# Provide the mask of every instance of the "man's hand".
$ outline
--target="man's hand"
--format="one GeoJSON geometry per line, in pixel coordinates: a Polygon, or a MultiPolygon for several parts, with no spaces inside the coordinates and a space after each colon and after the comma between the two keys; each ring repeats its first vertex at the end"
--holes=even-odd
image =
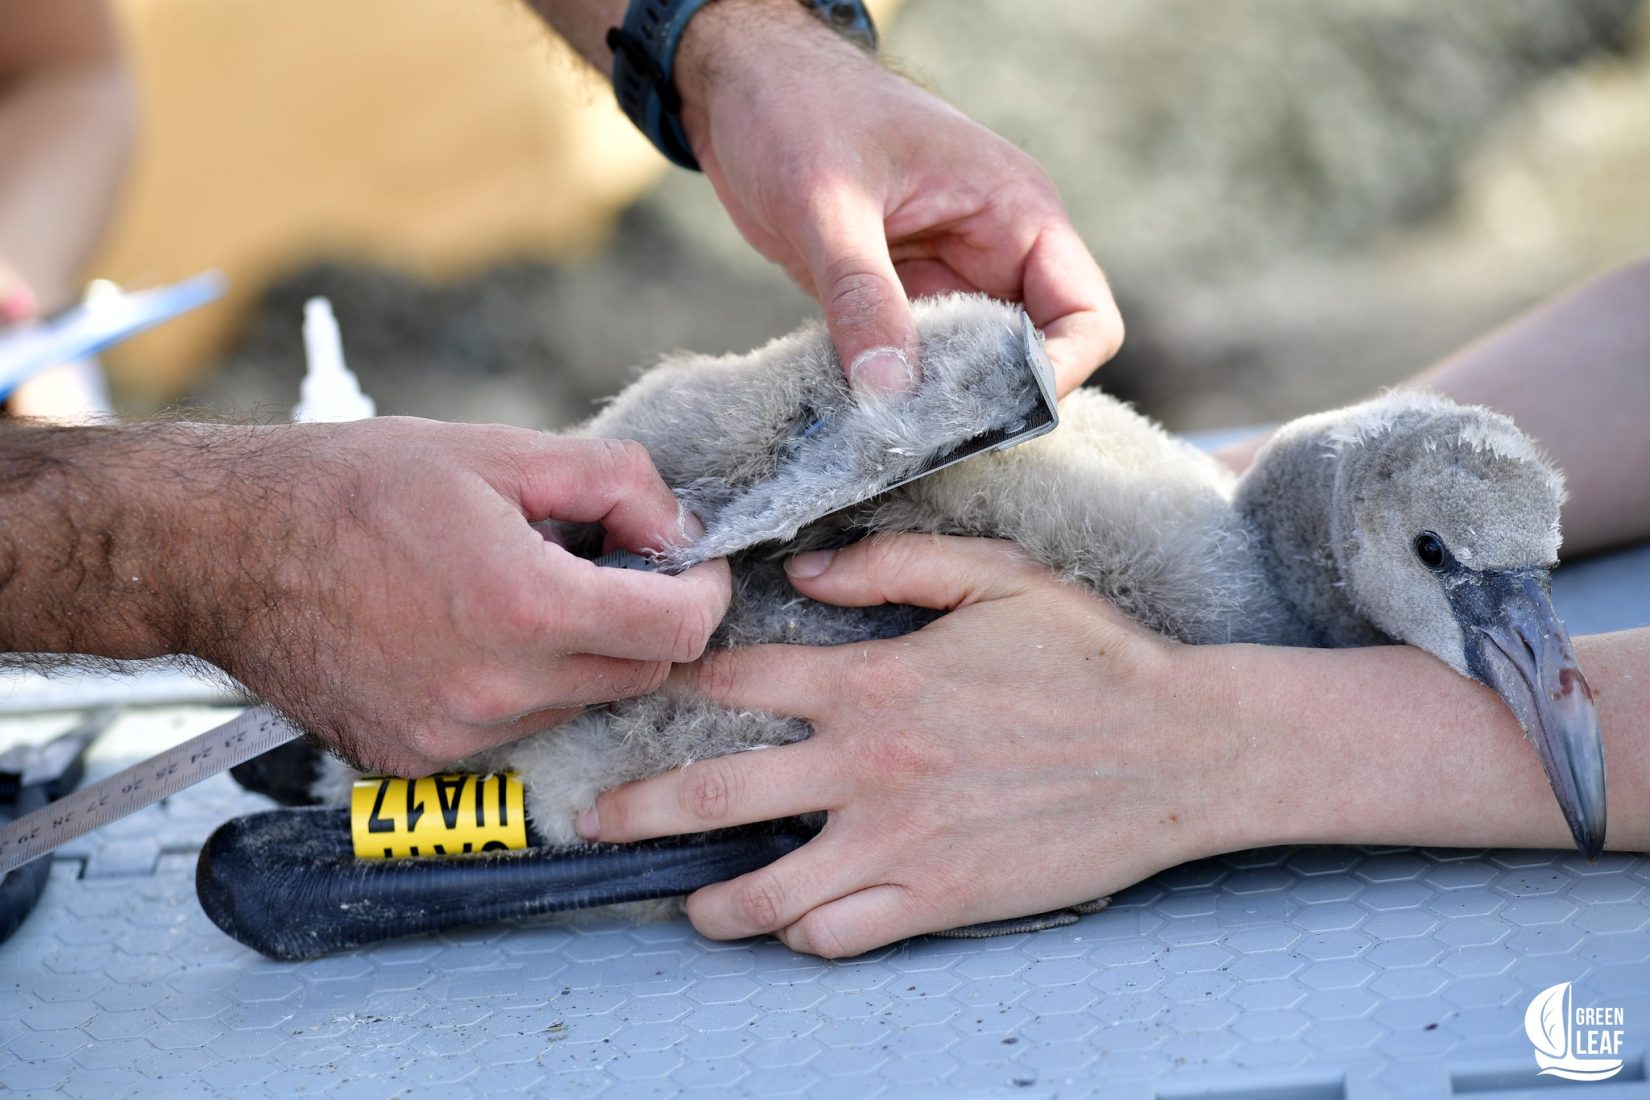
{"type": "Polygon", "coordinates": [[[693,527],[639,445],[625,441],[561,439],[526,430],[388,418],[364,422],[263,428],[185,424],[83,429],[9,429],[0,434],[0,488],[15,519],[0,552],[0,646],[14,652],[87,653],[124,659],[186,652],[222,667],[354,762],[403,774],[422,774],[474,752],[549,727],[587,705],[655,690],[674,663],[696,659],[726,608],[731,588],[726,562],[707,563],[677,577],[595,567],[541,536],[530,524],[548,518],[603,525],[611,547],[640,551],[681,543],[693,527]]]}
{"type": "MultiPolygon", "coordinates": [[[[1024,304],[1034,323],[1045,332],[1061,395],[1075,387],[1115,353],[1123,337],[1122,322],[1103,276],[1075,231],[1049,178],[1023,151],[861,53],[793,0],[716,0],[693,15],[679,44],[673,80],[683,100],[682,119],[700,164],[744,237],[820,304],[850,382],[859,390],[912,390],[921,374],[909,296],[971,290],[1024,304]]],[[[605,77],[613,67],[604,34],[624,19],[626,0],[529,0],[534,9],[605,77]]]]}
{"type": "Polygon", "coordinates": [[[291,712],[349,756],[402,774],[422,774],[471,753],[555,725],[585,706],[657,690],[673,663],[697,659],[726,609],[731,589],[726,562],[707,563],[677,577],[596,567],[542,537],[529,523],[547,519],[603,524],[611,547],[645,552],[683,543],[697,533],[639,444],[630,441],[561,439],[519,429],[466,427],[395,418],[318,430],[318,455],[298,440],[289,460],[320,479],[320,491],[298,494],[266,548],[245,539],[238,581],[275,580],[265,607],[251,608],[246,624],[223,638],[223,666],[291,712]]]}
{"type": "Polygon", "coordinates": [[[699,931],[718,940],[772,932],[797,951],[849,956],[915,934],[1048,910],[1099,897],[1184,860],[1241,845],[1238,749],[1219,721],[1166,727],[1159,714],[1218,713],[1198,685],[1169,676],[1183,647],[1151,634],[1090,594],[1061,583],[1004,542],[901,534],[869,540],[831,556],[804,555],[791,562],[792,583],[808,597],[856,607],[891,601],[952,611],[905,639],[820,649],[769,646],[719,653],[672,676],[673,690],[703,694],[727,705],[804,716],[815,730],[802,744],[708,760],[603,794],[579,828],[590,839],[622,841],[704,830],[824,810],[829,820],[819,837],[767,868],[693,894],[686,911],[699,931]]]}
{"type": "Polygon", "coordinates": [[[678,53],[676,80],[684,99],[683,117],[697,157],[744,237],[821,304],[836,348],[854,386],[899,391],[911,389],[920,373],[908,296],[970,290],[1025,304],[1033,322],[1045,331],[1061,394],[1075,387],[1118,349],[1123,325],[1103,276],[1071,224],[1053,184],[1034,159],[953,108],[867,58],[792,1],[719,0],[693,17],[678,53]]]}

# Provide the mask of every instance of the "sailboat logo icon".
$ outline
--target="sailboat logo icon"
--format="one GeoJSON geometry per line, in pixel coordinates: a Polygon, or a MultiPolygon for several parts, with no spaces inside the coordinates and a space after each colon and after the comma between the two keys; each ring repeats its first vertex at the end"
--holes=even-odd
{"type": "Polygon", "coordinates": [[[1623,1035],[1623,1011],[1619,1008],[1574,1008],[1571,982],[1563,982],[1548,988],[1533,998],[1525,1013],[1525,1031],[1534,1049],[1539,1073],[1577,1081],[1600,1081],[1615,1076],[1622,1068],[1621,1052],[1623,1035]]]}

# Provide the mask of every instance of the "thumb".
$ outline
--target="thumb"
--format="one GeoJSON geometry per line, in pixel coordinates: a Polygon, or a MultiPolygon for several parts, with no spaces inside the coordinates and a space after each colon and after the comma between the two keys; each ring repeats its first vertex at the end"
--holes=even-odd
{"type": "Polygon", "coordinates": [[[1007,542],[991,539],[915,534],[877,535],[841,550],[805,553],[789,560],[785,566],[792,585],[809,598],[841,606],[867,606],[892,603],[949,611],[962,606],[1015,596],[1026,590],[1031,580],[1046,573],[1007,542]]]}
{"type": "Polygon", "coordinates": [[[851,387],[858,393],[913,393],[920,378],[915,327],[909,302],[891,260],[885,236],[882,210],[867,194],[836,195],[810,208],[800,251],[826,319],[827,326],[851,387]]]}

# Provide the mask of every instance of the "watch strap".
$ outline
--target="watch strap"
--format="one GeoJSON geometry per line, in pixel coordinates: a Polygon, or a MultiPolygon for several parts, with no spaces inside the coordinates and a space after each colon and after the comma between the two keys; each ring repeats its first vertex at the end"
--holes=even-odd
{"type": "MultiPolygon", "coordinates": [[[[688,23],[710,0],[630,0],[622,25],[609,29],[605,40],[613,55],[612,81],[617,101],[627,116],[672,163],[691,170],[700,169],[681,119],[681,98],[674,81],[675,56],[688,23]]],[[[800,0],[802,5],[851,42],[870,53],[876,50],[878,41],[875,26],[862,0],[800,0]]]]}
{"type": "Polygon", "coordinates": [[[622,25],[610,29],[605,40],[614,57],[612,78],[616,97],[623,111],[668,159],[685,169],[700,169],[680,118],[681,98],[672,78],[678,45],[690,19],[711,0],[631,0],[622,25]]]}

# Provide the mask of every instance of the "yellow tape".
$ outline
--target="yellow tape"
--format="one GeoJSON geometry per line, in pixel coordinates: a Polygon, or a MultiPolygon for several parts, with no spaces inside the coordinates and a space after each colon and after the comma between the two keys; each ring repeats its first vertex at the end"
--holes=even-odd
{"type": "Polygon", "coordinates": [[[356,858],[377,859],[416,857],[442,857],[528,847],[523,786],[513,772],[500,775],[448,774],[411,780],[389,777],[368,777],[355,781],[351,798],[351,827],[356,858]]]}

